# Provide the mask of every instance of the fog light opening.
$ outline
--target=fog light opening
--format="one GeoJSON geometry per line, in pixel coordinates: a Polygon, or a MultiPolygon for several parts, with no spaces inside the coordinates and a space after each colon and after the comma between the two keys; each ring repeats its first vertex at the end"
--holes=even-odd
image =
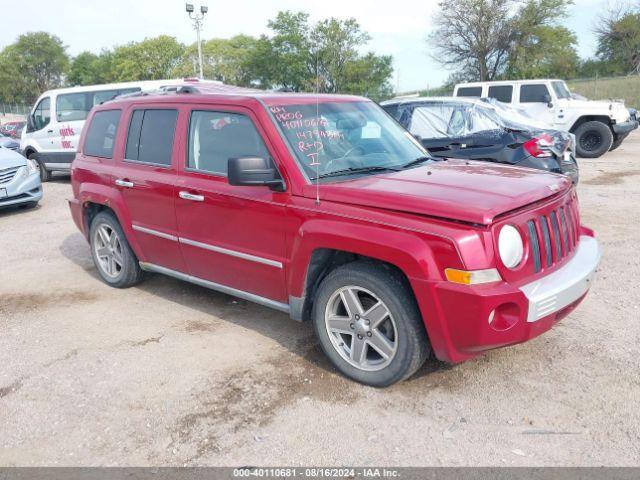
{"type": "Polygon", "coordinates": [[[520,319],[521,315],[519,306],[514,303],[505,303],[492,310],[488,317],[489,324],[495,331],[504,331],[513,327],[520,319]]]}

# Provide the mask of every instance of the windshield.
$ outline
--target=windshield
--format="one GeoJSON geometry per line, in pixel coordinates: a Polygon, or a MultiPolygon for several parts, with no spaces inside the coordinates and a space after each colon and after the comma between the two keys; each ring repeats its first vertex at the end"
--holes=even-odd
{"type": "Polygon", "coordinates": [[[330,102],[295,105],[274,105],[269,108],[307,177],[312,180],[321,177],[333,176],[337,173],[344,171],[344,175],[358,171],[362,173],[399,169],[419,158],[428,156],[427,152],[411,135],[392,119],[375,103],[364,102],[330,102]]]}
{"type": "Polygon", "coordinates": [[[571,93],[565,82],[561,81],[555,81],[551,83],[556,95],[559,99],[571,99],[571,93]]]}

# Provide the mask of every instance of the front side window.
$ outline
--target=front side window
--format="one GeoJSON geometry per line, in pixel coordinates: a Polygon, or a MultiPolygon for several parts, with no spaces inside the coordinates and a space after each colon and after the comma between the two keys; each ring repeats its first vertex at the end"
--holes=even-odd
{"type": "Polygon", "coordinates": [[[309,179],[334,176],[344,171],[349,172],[380,171],[386,169],[398,169],[418,158],[428,156],[427,152],[411,135],[392,119],[378,106],[371,102],[324,102],[293,105],[272,105],[268,107],[295,155],[299,165],[309,179]]]}
{"type": "Polygon", "coordinates": [[[462,87],[458,88],[456,96],[461,97],[475,97],[480,98],[482,95],[482,87],[462,87]]]}
{"type": "Polygon", "coordinates": [[[488,90],[488,97],[504,103],[511,103],[512,99],[513,90],[513,86],[509,85],[497,85],[493,86],[490,86],[488,90]]]}
{"type": "Polygon", "coordinates": [[[191,169],[220,174],[226,176],[229,158],[258,157],[266,159],[271,159],[268,151],[259,133],[250,118],[241,114],[225,112],[203,111],[192,111],[189,126],[189,138],[187,167],[191,169]]]}
{"type": "Polygon", "coordinates": [[[88,128],[84,146],[84,154],[86,155],[107,158],[112,158],[117,129],[121,115],[121,110],[109,110],[96,112],[88,128]]]}
{"type": "Polygon", "coordinates": [[[35,131],[40,130],[49,124],[50,120],[50,98],[46,97],[40,101],[35,110],[33,116],[33,125],[35,131]]]}
{"type": "Polygon", "coordinates": [[[565,82],[561,81],[555,81],[551,83],[556,95],[559,99],[571,99],[571,93],[565,82]]]}
{"type": "Polygon", "coordinates": [[[134,161],[165,166],[171,165],[171,160],[174,136],[178,111],[173,109],[149,109],[147,110],[135,110],[131,118],[127,139],[125,154],[125,159],[134,161]]]}
{"type": "Polygon", "coordinates": [[[529,84],[527,85],[522,85],[520,89],[520,103],[547,103],[549,96],[549,92],[545,84],[529,84]]]}

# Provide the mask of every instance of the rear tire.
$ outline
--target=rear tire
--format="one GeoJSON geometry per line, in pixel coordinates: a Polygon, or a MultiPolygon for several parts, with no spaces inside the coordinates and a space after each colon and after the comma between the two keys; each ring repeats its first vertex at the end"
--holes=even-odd
{"type": "Polygon", "coordinates": [[[39,170],[40,178],[42,183],[48,182],[51,178],[52,174],[51,172],[47,170],[44,164],[38,157],[36,153],[33,153],[28,156],[29,159],[33,160],[37,163],[39,170]]]}
{"type": "Polygon", "coordinates": [[[582,124],[575,130],[576,140],[576,151],[579,156],[585,158],[598,158],[610,150],[613,144],[613,133],[608,125],[599,121],[589,121],[582,124]]]}
{"type": "Polygon", "coordinates": [[[90,242],[93,261],[102,280],[109,285],[116,288],[128,288],[138,283],[143,279],[143,274],[136,256],[132,250],[118,221],[114,214],[106,210],[97,214],[91,222],[90,231],[90,242]]]}
{"type": "Polygon", "coordinates": [[[314,302],[312,316],[315,330],[323,350],[337,369],[346,376],[361,383],[376,387],[385,387],[410,377],[420,368],[428,356],[430,349],[422,318],[412,292],[405,279],[392,269],[369,262],[358,261],[336,268],[320,284],[314,302]]]}

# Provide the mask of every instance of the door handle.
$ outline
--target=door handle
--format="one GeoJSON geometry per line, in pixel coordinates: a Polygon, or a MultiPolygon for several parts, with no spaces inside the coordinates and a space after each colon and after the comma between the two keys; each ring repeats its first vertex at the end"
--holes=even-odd
{"type": "Polygon", "coordinates": [[[47,133],[53,133],[53,130],[47,130],[47,133]]]}
{"type": "Polygon", "coordinates": [[[116,185],[119,186],[127,188],[131,188],[134,187],[134,183],[132,182],[120,179],[116,179],[115,182],[116,185]]]}
{"type": "Polygon", "coordinates": [[[188,200],[202,202],[204,201],[204,196],[202,195],[192,194],[188,192],[184,191],[180,191],[179,193],[179,197],[183,199],[188,200]]]}

